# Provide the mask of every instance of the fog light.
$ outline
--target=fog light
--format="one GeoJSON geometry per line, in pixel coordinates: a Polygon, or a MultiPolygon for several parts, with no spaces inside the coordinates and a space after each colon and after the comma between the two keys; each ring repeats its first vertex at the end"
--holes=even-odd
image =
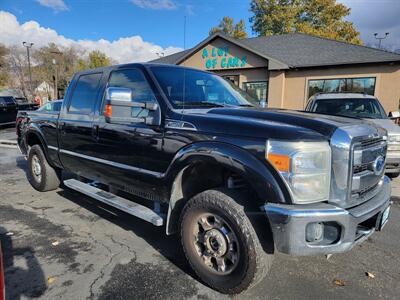
{"type": "Polygon", "coordinates": [[[323,239],[324,227],[323,223],[311,223],[307,225],[306,230],[306,241],[309,242],[317,242],[322,240],[323,239]]]}

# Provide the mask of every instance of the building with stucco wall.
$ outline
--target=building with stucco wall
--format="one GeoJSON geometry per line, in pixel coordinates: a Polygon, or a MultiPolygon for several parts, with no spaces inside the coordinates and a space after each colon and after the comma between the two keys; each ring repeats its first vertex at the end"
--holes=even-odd
{"type": "Polygon", "coordinates": [[[258,99],[267,101],[269,107],[293,109],[300,110],[305,108],[308,98],[317,92],[357,92],[370,94],[378,97],[387,112],[399,109],[400,93],[400,55],[390,52],[373,48],[346,43],[299,33],[243,39],[237,40],[217,32],[201,42],[193,48],[154,60],[154,63],[174,64],[186,66],[214,72],[229,80],[258,99]]]}

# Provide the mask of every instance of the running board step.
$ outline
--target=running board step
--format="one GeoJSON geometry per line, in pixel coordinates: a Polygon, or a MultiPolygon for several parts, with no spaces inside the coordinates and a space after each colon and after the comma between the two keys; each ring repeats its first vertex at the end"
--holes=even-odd
{"type": "Polygon", "coordinates": [[[116,208],[129,214],[137,217],[151,223],[156,226],[163,226],[163,218],[155,212],[149,208],[126,199],[115,195],[111,193],[104,191],[93,186],[74,179],[69,179],[64,181],[65,186],[82,193],[90,197],[116,208]]]}

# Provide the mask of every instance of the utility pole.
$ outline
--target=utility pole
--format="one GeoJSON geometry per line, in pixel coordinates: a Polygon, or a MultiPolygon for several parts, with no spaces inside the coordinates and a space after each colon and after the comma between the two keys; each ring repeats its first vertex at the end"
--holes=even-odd
{"type": "Polygon", "coordinates": [[[374,33],[374,35],[375,39],[379,40],[378,48],[381,49],[382,41],[383,40],[387,38],[389,34],[389,32],[386,32],[384,36],[383,37],[379,37],[378,34],[379,33],[374,33]]]}
{"type": "Polygon", "coordinates": [[[29,43],[24,41],[23,43],[22,43],[25,48],[26,46],[27,52],[28,63],[29,75],[29,82],[31,98],[33,96],[32,83],[31,67],[30,60],[30,50],[34,44],[35,43],[29,43]]]}
{"type": "MultiPolygon", "coordinates": [[[[55,67],[55,75],[54,94],[54,98],[56,101],[59,97],[58,92],[58,66],[56,58],[53,58],[52,62],[55,67]]],[[[51,51],[51,53],[58,55],[62,55],[63,54],[59,51],[51,51]]]]}

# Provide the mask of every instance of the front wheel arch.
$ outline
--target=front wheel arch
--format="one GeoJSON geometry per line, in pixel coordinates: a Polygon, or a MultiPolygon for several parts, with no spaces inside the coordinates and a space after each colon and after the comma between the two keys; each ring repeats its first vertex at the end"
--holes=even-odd
{"type": "MultiPolygon", "coordinates": [[[[181,211],[186,201],[195,194],[185,195],[184,181],[188,176],[190,170],[201,164],[206,164],[213,172],[217,168],[222,168],[238,175],[248,182],[252,192],[254,192],[254,197],[251,196],[250,202],[259,207],[267,202],[290,203],[291,200],[282,184],[278,183],[277,174],[273,174],[267,167],[252,155],[246,151],[237,147],[220,143],[198,143],[180,151],[175,158],[173,163],[167,172],[167,185],[170,186],[171,193],[169,199],[169,206],[167,220],[166,233],[169,235],[178,232],[178,223],[181,211]]],[[[198,193],[207,189],[220,187],[224,184],[218,185],[210,185],[196,191],[198,193]]],[[[215,176],[215,171],[211,176],[215,176]]]]}

